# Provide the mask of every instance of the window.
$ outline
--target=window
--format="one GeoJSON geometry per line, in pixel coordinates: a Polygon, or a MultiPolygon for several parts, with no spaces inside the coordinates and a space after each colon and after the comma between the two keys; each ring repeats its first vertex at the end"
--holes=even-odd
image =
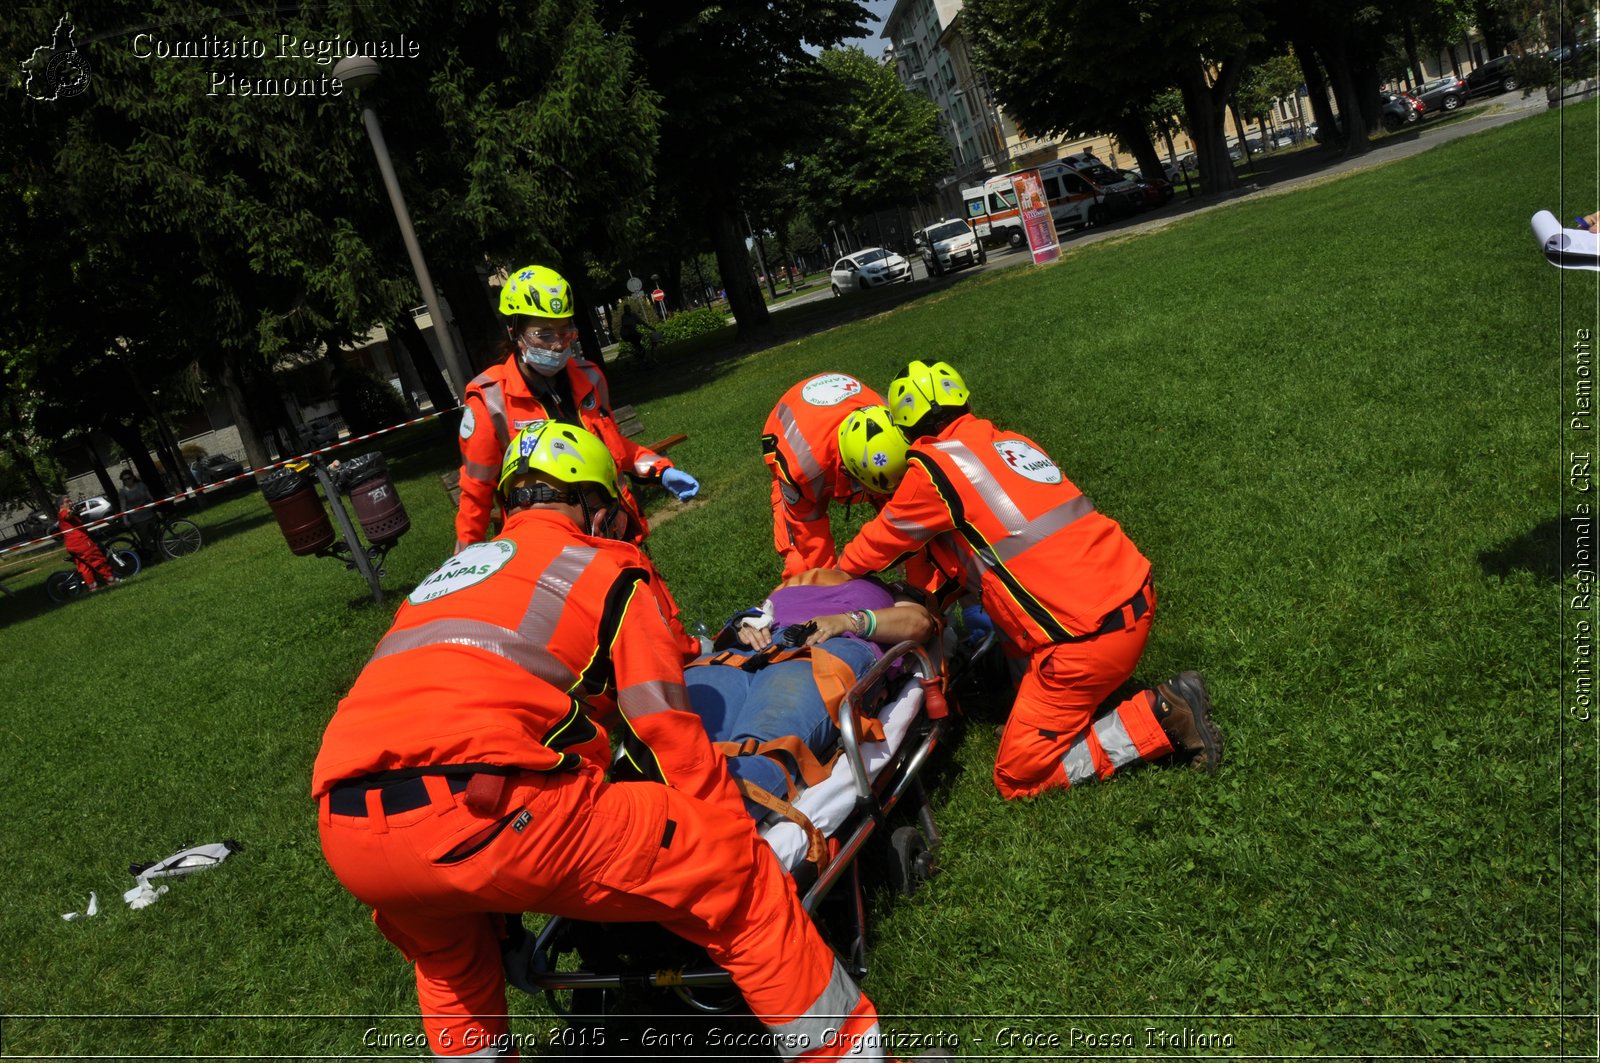
{"type": "Polygon", "coordinates": [[[983,199],[979,198],[967,200],[967,212],[970,218],[981,218],[987,214],[983,199]]]}
{"type": "Polygon", "coordinates": [[[990,210],[994,213],[1017,209],[1017,202],[1014,191],[1006,190],[1002,192],[995,192],[990,194],[990,210]]]}
{"type": "Polygon", "coordinates": [[[1043,185],[1047,198],[1054,200],[1060,198],[1065,194],[1063,190],[1060,182],[1056,176],[1052,175],[1044,178],[1043,185]]]}

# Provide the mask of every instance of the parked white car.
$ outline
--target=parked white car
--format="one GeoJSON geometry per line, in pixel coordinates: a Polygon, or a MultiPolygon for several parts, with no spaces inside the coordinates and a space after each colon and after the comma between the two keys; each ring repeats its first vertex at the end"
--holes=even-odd
{"type": "Polygon", "coordinates": [[[969,224],[963,219],[946,219],[917,232],[913,240],[921,249],[923,264],[931,275],[939,275],[962,266],[977,265],[986,262],[986,256],[969,224]]]}
{"type": "Polygon", "coordinates": [[[864,290],[893,283],[908,282],[912,279],[910,265],[905,258],[884,248],[874,247],[865,249],[839,259],[831,272],[832,293],[837,296],[848,290],[864,290]]]}

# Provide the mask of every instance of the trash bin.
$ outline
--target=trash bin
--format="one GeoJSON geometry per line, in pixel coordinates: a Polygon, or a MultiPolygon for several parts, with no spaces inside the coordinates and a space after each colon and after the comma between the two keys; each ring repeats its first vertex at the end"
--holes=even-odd
{"type": "Polygon", "coordinates": [[[401,537],[410,527],[409,517],[388,474],[386,461],[381,452],[372,452],[343,462],[338,471],[338,485],[351,499],[364,534],[371,545],[377,546],[391,543],[401,537]]]}
{"type": "Polygon", "coordinates": [[[313,476],[288,468],[281,468],[267,475],[261,483],[261,490],[272,509],[292,553],[299,555],[315,554],[330,547],[335,542],[335,533],[317,490],[313,476]]]}

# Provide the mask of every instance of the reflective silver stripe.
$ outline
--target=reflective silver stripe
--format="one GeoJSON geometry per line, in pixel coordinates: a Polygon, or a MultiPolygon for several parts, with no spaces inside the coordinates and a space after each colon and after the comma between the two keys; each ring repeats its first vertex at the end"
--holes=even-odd
{"type": "Polygon", "coordinates": [[[1088,746],[1086,734],[1071,745],[1061,761],[1066,774],[1068,785],[1075,785],[1093,780],[1096,776],[1093,758],[1088,746]]]}
{"type": "Polygon", "coordinates": [[[809,442],[801,431],[789,406],[780,403],[774,412],[783,428],[783,437],[799,466],[798,472],[805,483],[813,486],[809,493],[814,496],[818,494],[815,485],[823,478],[824,472],[821,468],[817,457],[812,450],[809,442]]]}
{"type": "Polygon", "coordinates": [[[987,467],[966,445],[958,441],[946,441],[933,444],[932,448],[945,454],[955,463],[958,469],[977,491],[984,504],[997,519],[1008,534],[1017,532],[1027,523],[1021,511],[996,481],[987,467]]]}
{"type": "Polygon", "coordinates": [[[499,449],[502,453],[510,443],[511,433],[507,417],[503,389],[498,381],[481,377],[480,395],[490,418],[496,437],[499,449]]]}
{"type": "Polygon", "coordinates": [[[455,618],[447,618],[429,622],[414,628],[389,633],[379,643],[370,661],[430,646],[451,644],[475,648],[500,656],[532,675],[564,690],[570,689],[576,681],[574,674],[541,643],[536,643],[519,633],[491,623],[455,618]]]}
{"type": "Polygon", "coordinates": [[[933,448],[947,455],[976,490],[984,504],[999,521],[1006,534],[984,556],[992,564],[1001,564],[1012,559],[1095,510],[1087,495],[1080,494],[1048,510],[1029,521],[983,463],[966,445],[955,440],[933,444],[933,448]]]}
{"type": "Polygon", "coordinates": [[[852,1014],[861,1000],[861,992],[836,958],[830,979],[820,995],[800,1017],[790,1022],[778,1025],[767,1024],[782,1058],[789,1061],[826,1045],[829,1038],[836,1034],[843,1020],[852,1014]]]}
{"type": "Polygon", "coordinates": [[[498,469],[470,461],[464,461],[462,467],[463,473],[470,478],[489,483],[496,483],[498,479],[498,469]]]}
{"type": "Polygon", "coordinates": [[[681,711],[692,711],[686,689],[682,684],[664,680],[653,680],[630,685],[617,691],[617,704],[620,711],[629,718],[638,718],[669,709],[681,711]]]}
{"type": "MultiPolygon", "coordinates": [[[[541,574],[523,617],[518,626],[518,633],[540,647],[548,646],[552,639],[573,587],[597,554],[597,548],[584,546],[569,546],[563,548],[541,574]]],[[[569,689],[576,679],[573,675],[561,689],[569,689]]]]}
{"type": "Polygon", "coordinates": [[[897,517],[885,515],[884,520],[888,526],[902,533],[915,542],[924,543],[938,534],[935,530],[919,523],[897,517]]]}
{"type": "Polygon", "coordinates": [[[1022,528],[1012,533],[995,545],[994,552],[1001,562],[1009,561],[1072,523],[1095,511],[1092,502],[1084,495],[1080,494],[1036,517],[1022,528]]]}
{"type": "Polygon", "coordinates": [[[598,367],[591,363],[585,362],[577,366],[588,381],[597,398],[598,405],[610,416],[610,406],[607,382],[598,367]]]}
{"type": "Polygon", "coordinates": [[[1126,730],[1118,714],[1114,713],[1095,721],[1093,728],[1103,750],[1114,768],[1122,768],[1138,762],[1142,759],[1136,746],[1126,730]]]}
{"type": "Polygon", "coordinates": [[[633,468],[633,474],[640,476],[647,476],[655,466],[661,462],[660,457],[646,458],[642,456],[635,461],[633,468]]]}

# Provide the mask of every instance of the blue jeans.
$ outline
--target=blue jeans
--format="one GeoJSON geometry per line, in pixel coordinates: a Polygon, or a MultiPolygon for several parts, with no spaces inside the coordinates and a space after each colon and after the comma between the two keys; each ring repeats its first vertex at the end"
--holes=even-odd
{"type": "MultiPolygon", "coordinates": [[[[686,668],[685,681],[692,706],[701,718],[712,742],[742,742],[749,738],[760,742],[788,735],[798,736],[822,759],[831,753],[839,734],[813,678],[812,663],[802,658],[768,665],[753,673],[722,664],[686,668]]],[[[728,758],[729,773],[781,796],[787,792],[787,780],[781,767],[769,757],[753,755],[728,758]]],[[[878,657],[871,647],[857,639],[840,637],[826,641],[822,646],[848,664],[858,678],[870,669],[878,657]]],[[[746,800],[753,817],[763,818],[767,811],[746,800]]]]}

